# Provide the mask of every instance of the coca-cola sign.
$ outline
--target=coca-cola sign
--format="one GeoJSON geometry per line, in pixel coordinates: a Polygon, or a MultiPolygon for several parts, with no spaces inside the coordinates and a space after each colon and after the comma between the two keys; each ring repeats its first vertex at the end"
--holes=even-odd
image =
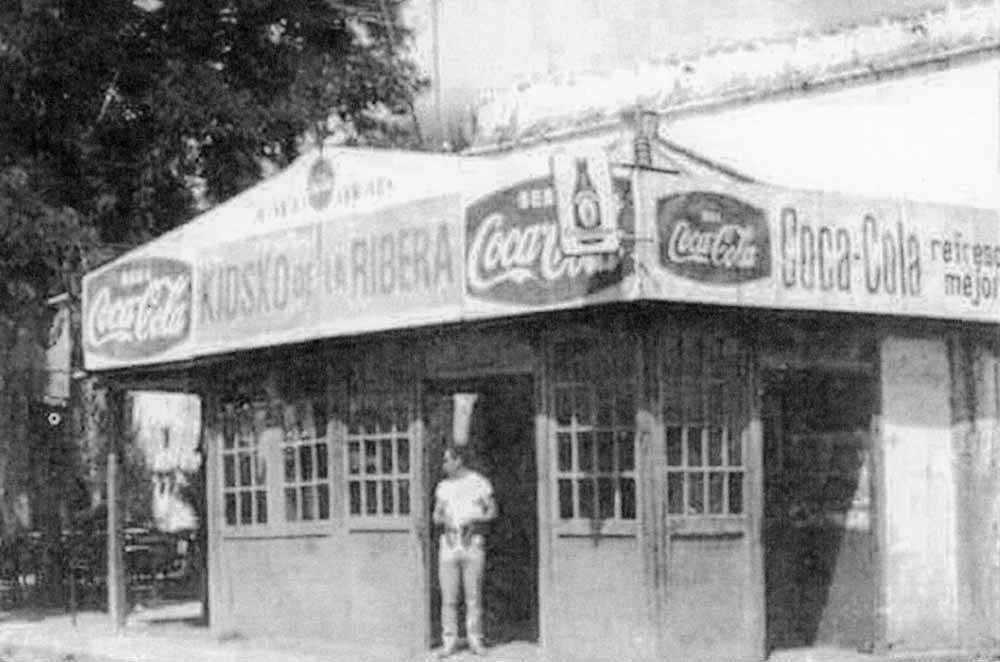
{"type": "Polygon", "coordinates": [[[674,194],[660,199],[657,205],[657,224],[660,244],[659,255],[661,265],[675,274],[698,281],[719,284],[734,284],[767,277],[771,274],[771,255],[768,222],[764,211],[733,197],[719,193],[698,191],[674,194]]]}
{"type": "Polygon", "coordinates": [[[86,284],[84,296],[84,341],[86,350],[109,358],[129,359],[155,356],[185,340],[190,331],[191,291],[191,268],[188,263],[178,260],[162,258],[142,258],[120,264],[100,274],[86,284]]]}
{"type": "MultiPolygon", "coordinates": [[[[468,206],[466,213],[466,287],[470,295],[482,299],[525,304],[547,304],[590,295],[619,283],[632,266],[624,252],[567,256],[560,247],[560,230],[556,209],[556,198],[551,177],[543,177],[523,182],[485,197],[468,206]]],[[[615,203],[613,213],[618,214],[618,227],[630,233],[634,226],[628,179],[614,179],[615,203]]]]}

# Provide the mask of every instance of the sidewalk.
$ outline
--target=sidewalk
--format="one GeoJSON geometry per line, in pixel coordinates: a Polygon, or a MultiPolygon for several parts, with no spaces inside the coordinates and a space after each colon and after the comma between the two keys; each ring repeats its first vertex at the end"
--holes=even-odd
{"type": "MultiPolygon", "coordinates": [[[[198,624],[201,606],[197,603],[188,602],[135,610],[121,634],[113,632],[106,613],[88,611],[79,613],[74,626],[70,614],[63,612],[0,612],[0,661],[4,651],[44,651],[53,655],[52,659],[63,659],[69,656],[96,662],[258,662],[403,662],[398,649],[374,646],[357,647],[296,639],[242,638],[220,640],[212,635],[207,628],[198,624]]],[[[540,662],[537,648],[523,644],[510,644],[493,649],[487,659],[492,662],[540,662]]],[[[463,652],[448,659],[457,662],[480,659],[463,652]]],[[[417,658],[420,662],[437,659],[429,652],[417,658]]]]}
{"type": "MultiPolygon", "coordinates": [[[[388,647],[339,645],[313,640],[261,638],[218,639],[199,623],[201,603],[185,602],[135,610],[121,634],[113,632],[106,614],[92,611],[78,613],[75,626],[70,615],[64,612],[0,612],[0,662],[9,658],[36,660],[35,656],[23,657],[12,653],[38,653],[38,661],[120,662],[408,662],[398,649],[388,647]]],[[[876,656],[841,650],[815,648],[774,652],[767,662],[967,662],[971,657],[927,654],[922,655],[876,656]]],[[[511,643],[491,649],[487,662],[544,662],[538,647],[521,643],[511,643]]],[[[448,659],[453,662],[481,660],[464,651],[448,659]]],[[[428,662],[436,659],[431,651],[416,657],[413,662],[428,662]]]]}

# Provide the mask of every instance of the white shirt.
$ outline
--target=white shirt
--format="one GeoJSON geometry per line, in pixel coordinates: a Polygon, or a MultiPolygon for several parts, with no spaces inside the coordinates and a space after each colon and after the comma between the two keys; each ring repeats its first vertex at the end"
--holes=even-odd
{"type": "Polygon", "coordinates": [[[477,472],[469,470],[458,478],[446,478],[437,485],[434,497],[443,504],[447,526],[457,528],[467,523],[474,518],[483,516],[487,511],[488,501],[493,497],[493,489],[490,481],[477,472]]]}

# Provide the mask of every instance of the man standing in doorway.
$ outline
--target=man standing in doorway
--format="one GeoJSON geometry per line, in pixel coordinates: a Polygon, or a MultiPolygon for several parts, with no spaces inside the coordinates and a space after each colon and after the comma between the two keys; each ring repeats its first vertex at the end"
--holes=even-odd
{"type": "Polygon", "coordinates": [[[444,529],[440,537],[439,558],[439,578],[442,602],[441,618],[443,635],[443,647],[439,654],[440,658],[449,656],[457,650],[458,623],[457,616],[460,586],[464,588],[466,615],[466,631],[471,652],[485,656],[482,628],[482,589],[485,564],[485,528],[487,523],[496,517],[497,509],[490,480],[466,466],[467,446],[451,445],[444,450],[443,467],[446,477],[436,486],[433,522],[444,529]]]}

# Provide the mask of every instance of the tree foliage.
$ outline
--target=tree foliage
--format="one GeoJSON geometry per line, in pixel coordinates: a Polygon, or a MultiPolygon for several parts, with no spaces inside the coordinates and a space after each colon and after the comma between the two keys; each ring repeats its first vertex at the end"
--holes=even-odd
{"type": "Polygon", "coordinates": [[[412,101],[422,83],[406,49],[407,32],[400,23],[395,3],[387,0],[0,0],[0,230],[6,243],[0,258],[0,278],[45,288],[61,270],[66,249],[86,250],[88,240],[127,245],[153,237],[190,218],[200,208],[233,195],[261,178],[263,162],[282,167],[298,154],[304,137],[320,135],[331,122],[344,129],[349,143],[383,145],[413,142],[412,101]],[[28,256],[42,258],[36,267],[27,266],[28,256]]]}

